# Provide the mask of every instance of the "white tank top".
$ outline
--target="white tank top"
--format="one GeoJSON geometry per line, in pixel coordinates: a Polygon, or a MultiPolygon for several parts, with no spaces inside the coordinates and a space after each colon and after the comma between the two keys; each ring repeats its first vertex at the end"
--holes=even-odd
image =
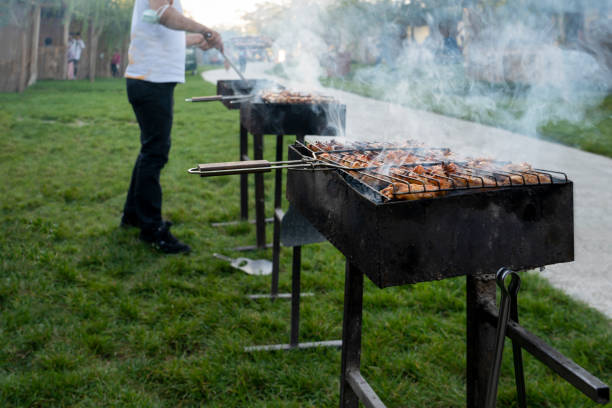
{"type": "MultiPolygon", "coordinates": [[[[150,9],[149,0],[135,0],[131,29],[131,40],[128,54],[129,61],[125,77],[159,83],[174,82],[185,83],[185,75],[186,35],[184,31],[178,31],[167,28],[160,24],[155,24],[144,22],[142,17],[145,10],[150,9]]],[[[181,13],[183,9],[179,0],[174,0],[173,7],[181,13]]]]}

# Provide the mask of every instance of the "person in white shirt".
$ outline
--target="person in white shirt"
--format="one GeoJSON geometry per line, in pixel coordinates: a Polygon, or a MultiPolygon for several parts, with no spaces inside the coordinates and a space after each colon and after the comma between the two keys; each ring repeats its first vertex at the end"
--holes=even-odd
{"type": "Polygon", "coordinates": [[[86,48],[85,45],[80,36],[80,32],[77,32],[75,37],[71,38],[69,42],[68,49],[68,79],[76,79],[78,71],[78,65],[82,54],[82,50],[86,48]]]}
{"type": "Polygon", "coordinates": [[[141,147],[135,163],[120,225],[124,227],[140,227],[140,240],[151,244],[163,253],[190,253],[190,247],[176,239],[169,231],[171,223],[162,219],[162,191],[160,183],[160,173],[167,161],[171,143],[170,137],[173,117],[173,95],[176,84],[185,82],[185,62],[186,46],[198,45],[203,50],[214,48],[224,51],[221,37],[217,32],[183,15],[180,0],[136,0],[132,17],[131,40],[128,55],[128,64],[125,75],[127,84],[127,95],[139,124],[141,147]]]}

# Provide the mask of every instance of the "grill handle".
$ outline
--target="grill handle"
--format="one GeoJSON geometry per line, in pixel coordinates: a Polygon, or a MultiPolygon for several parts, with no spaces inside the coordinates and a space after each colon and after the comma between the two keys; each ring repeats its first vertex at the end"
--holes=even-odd
{"type": "Polygon", "coordinates": [[[196,174],[205,177],[227,175],[251,173],[262,173],[271,171],[271,163],[266,160],[250,160],[246,161],[225,162],[200,164],[195,168],[189,170],[189,174],[196,174]]]}
{"type": "Polygon", "coordinates": [[[186,102],[205,102],[218,101],[222,101],[223,97],[220,95],[217,95],[213,96],[207,96],[193,97],[185,99],[186,102]]]}
{"type": "Polygon", "coordinates": [[[305,158],[301,160],[282,161],[270,162],[266,160],[257,160],[200,164],[197,167],[189,169],[187,173],[198,175],[205,177],[242,174],[263,173],[281,169],[308,170],[342,170],[352,172],[358,172],[371,170],[377,167],[367,167],[353,168],[313,159],[305,158]]]}
{"type": "Polygon", "coordinates": [[[204,102],[225,101],[231,101],[242,102],[251,99],[256,96],[252,94],[246,95],[225,95],[203,96],[193,97],[185,99],[186,102],[204,102]]]}

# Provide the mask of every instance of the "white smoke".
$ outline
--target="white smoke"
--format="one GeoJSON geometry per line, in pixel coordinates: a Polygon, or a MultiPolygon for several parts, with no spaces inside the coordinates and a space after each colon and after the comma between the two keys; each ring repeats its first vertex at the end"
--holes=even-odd
{"type": "Polygon", "coordinates": [[[354,7],[344,6],[340,14],[332,1],[293,0],[271,31],[277,48],[286,50],[291,57],[284,65],[284,72],[294,84],[302,89],[316,88],[329,70],[330,61],[339,53],[349,53],[364,65],[352,74],[351,80],[388,102],[499,126],[525,134],[535,135],[543,125],[560,121],[577,122],[584,120],[586,110],[599,104],[612,87],[612,0],[601,0],[594,6],[575,1],[544,0],[537,2],[518,1],[498,7],[472,7],[462,9],[459,0],[455,7],[447,7],[428,14],[416,28],[402,36],[402,26],[398,21],[399,6],[392,1],[357,2],[354,7]],[[454,45],[450,37],[459,39],[458,48],[454,45]]]}

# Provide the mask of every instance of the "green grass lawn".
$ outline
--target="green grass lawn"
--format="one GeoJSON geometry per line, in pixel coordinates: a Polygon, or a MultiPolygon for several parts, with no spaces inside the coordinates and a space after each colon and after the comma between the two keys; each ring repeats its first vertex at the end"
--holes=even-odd
{"type": "MultiPolygon", "coordinates": [[[[401,77],[401,80],[410,83],[409,91],[412,97],[400,97],[409,107],[425,110],[523,133],[522,129],[516,125],[525,113],[526,106],[520,92],[515,89],[484,83],[466,82],[461,68],[454,70],[449,68],[448,76],[455,79],[449,83],[455,84],[455,88],[445,83],[446,90],[435,89],[439,84],[426,78],[413,78],[401,77]],[[485,110],[481,106],[476,110],[472,105],[468,96],[488,95],[487,102],[490,106],[485,110]]],[[[585,110],[582,120],[575,122],[564,120],[555,120],[539,125],[536,130],[537,136],[547,140],[564,144],[597,154],[612,157],[612,95],[608,95],[602,102],[585,110]]],[[[321,79],[322,84],[377,99],[383,99],[387,97],[382,90],[355,74],[358,70],[366,67],[354,64],[351,73],[345,78],[321,79]]],[[[276,68],[276,73],[282,73],[280,66],[276,68]]],[[[391,101],[396,102],[392,96],[391,101]]]]}
{"type": "MultiPolygon", "coordinates": [[[[184,104],[184,97],[214,94],[214,86],[190,76],[187,84],[177,87],[172,155],[163,175],[164,215],[175,223],[174,233],[195,249],[190,256],[162,256],[139,241],[137,231],[117,228],[138,144],[138,128],[126,98],[123,80],[41,82],[21,94],[0,94],[0,206],[0,407],[333,407],[338,405],[340,353],[337,349],[248,354],[242,351],[244,346],[288,342],[290,303],[246,300],[245,295],[269,291],[270,278],[244,275],[211,256],[215,252],[237,257],[231,247],[254,243],[254,228],[245,225],[217,230],[209,226],[212,221],[235,219],[239,215],[238,176],[202,180],[185,172],[197,163],[238,159],[238,114],[217,103],[184,104]]],[[[380,290],[367,281],[364,296],[363,374],[389,407],[465,407],[465,279],[459,279],[380,290]]],[[[607,383],[612,384],[612,341],[610,320],[552,288],[536,274],[525,274],[520,299],[522,324],[607,383]]],[[[318,244],[303,248],[303,289],[317,294],[302,301],[301,335],[306,342],[341,338],[344,273],[344,259],[330,244],[318,244]]],[[[525,360],[529,407],[594,407],[593,403],[527,354],[525,360]]],[[[511,355],[506,346],[498,406],[515,407],[511,355]]],[[[290,291],[290,250],[282,251],[281,291],[290,291]]],[[[272,138],[266,138],[268,159],[273,159],[272,138]]],[[[271,203],[272,177],[267,177],[267,201],[271,203]]],[[[270,252],[251,255],[270,259],[270,252]]]]}

